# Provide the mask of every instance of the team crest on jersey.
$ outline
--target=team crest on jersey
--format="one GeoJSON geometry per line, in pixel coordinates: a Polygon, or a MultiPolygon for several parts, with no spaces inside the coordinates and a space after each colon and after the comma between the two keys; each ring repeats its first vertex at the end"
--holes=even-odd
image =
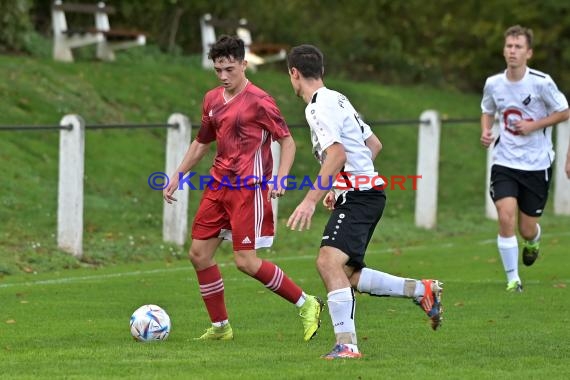
{"type": "Polygon", "coordinates": [[[531,101],[531,96],[530,94],[522,101],[523,105],[528,106],[531,101]]]}

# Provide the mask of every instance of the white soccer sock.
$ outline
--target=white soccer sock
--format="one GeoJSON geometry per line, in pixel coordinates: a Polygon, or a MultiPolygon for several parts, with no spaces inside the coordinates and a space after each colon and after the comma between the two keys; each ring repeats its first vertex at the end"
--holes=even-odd
{"type": "Polygon", "coordinates": [[[228,324],[229,324],[229,322],[226,318],[226,320],[219,322],[212,322],[212,326],[216,327],[218,328],[223,327],[228,324]]]}
{"type": "Polygon", "coordinates": [[[510,282],[514,280],[521,281],[518,273],[518,244],[516,236],[507,237],[503,237],[499,235],[497,239],[497,244],[507,278],[507,282],[510,282]]]}
{"type": "Polygon", "coordinates": [[[351,334],[352,339],[352,344],[356,345],[357,343],[356,333],[354,320],[355,310],[355,301],[353,289],[349,287],[332,291],[327,296],[327,302],[329,311],[335,334],[344,334],[348,333],[351,334]]]}
{"type": "Polygon", "coordinates": [[[299,299],[296,303],[295,305],[299,308],[303,306],[306,300],[307,296],[304,291],[303,291],[299,299]]]}
{"type": "Polygon", "coordinates": [[[425,290],[422,282],[420,281],[399,277],[379,271],[367,268],[363,268],[361,271],[359,281],[357,285],[357,290],[362,293],[366,293],[377,296],[407,297],[407,298],[423,296],[425,290]]]}
{"type": "Polygon", "coordinates": [[[424,296],[426,291],[424,283],[421,281],[415,280],[416,282],[416,284],[413,296],[414,299],[418,299],[418,297],[422,297],[424,296]]]}

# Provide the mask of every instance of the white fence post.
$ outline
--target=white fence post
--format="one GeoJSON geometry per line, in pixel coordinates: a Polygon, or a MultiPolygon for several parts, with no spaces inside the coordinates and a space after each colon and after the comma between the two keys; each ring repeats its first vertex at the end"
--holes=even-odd
{"type": "Polygon", "coordinates": [[[58,205],[58,231],[57,238],[58,248],[69,253],[78,258],[82,256],[83,219],[84,181],[84,159],[85,125],[84,121],[79,115],[65,115],[59,124],[62,126],[71,126],[71,129],[60,130],[59,162],[58,205]]]}
{"type": "MultiPolygon", "coordinates": [[[[170,242],[183,246],[186,241],[188,230],[188,217],[189,189],[185,187],[179,190],[174,194],[177,201],[170,204],[164,202],[163,211],[163,241],[170,242]]],[[[191,124],[189,120],[186,116],[179,113],[174,113],[168,119],[168,124],[177,124],[178,128],[168,128],[167,134],[166,151],[166,175],[172,175],[182,160],[187,150],[190,143],[191,133],[191,124]]]]}
{"type": "Polygon", "coordinates": [[[566,121],[556,126],[556,149],[554,181],[554,213],[558,215],[570,215],[570,179],[567,178],[565,171],[565,165],[568,146],[570,139],[570,121],[566,121]]]}
{"type": "MultiPolygon", "coordinates": [[[[493,153],[493,148],[496,141],[495,139],[492,144],[488,147],[487,151],[486,168],[486,176],[485,199],[485,214],[488,219],[498,220],[498,214],[496,208],[492,199],[489,193],[490,189],[490,179],[492,163],[493,153]]],[[[498,115],[495,115],[495,117],[492,129],[493,136],[498,139],[499,131],[499,124],[498,115]]]]}
{"type": "MultiPolygon", "coordinates": [[[[272,175],[273,179],[277,175],[280,162],[281,152],[281,145],[276,141],[271,142],[271,148],[273,160],[273,166],[272,175]]],[[[274,226],[274,234],[276,235],[277,231],[278,221],[278,198],[274,198],[272,201],[272,207],[274,226]]],[[[280,186],[280,181],[279,183],[280,186]]]]}
{"type": "Polygon", "coordinates": [[[211,14],[204,14],[200,19],[200,24],[202,43],[202,67],[205,69],[209,69],[213,68],[213,62],[208,57],[211,46],[213,44],[216,42],[216,35],[214,27],[212,23],[212,18],[211,14]]]}
{"type": "Polygon", "coordinates": [[[421,176],[418,181],[415,204],[415,226],[429,229],[436,227],[437,215],[438,172],[441,121],[438,111],[428,110],[422,113],[420,117],[418,145],[417,175],[421,176]]]}

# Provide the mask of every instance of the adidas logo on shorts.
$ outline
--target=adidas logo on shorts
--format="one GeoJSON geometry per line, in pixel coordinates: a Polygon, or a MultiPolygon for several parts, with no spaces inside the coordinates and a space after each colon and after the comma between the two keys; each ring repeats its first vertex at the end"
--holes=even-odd
{"type": "Polygon", "coordinates": [[[241,243],[244,244],[250,244],[251,242],[251,241],[247,235],[242,241],[241,243]]]}

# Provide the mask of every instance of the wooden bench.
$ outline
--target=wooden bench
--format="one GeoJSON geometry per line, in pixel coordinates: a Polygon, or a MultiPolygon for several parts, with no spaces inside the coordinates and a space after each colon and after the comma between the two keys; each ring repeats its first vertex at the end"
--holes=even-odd
{"type": "Polygon", "coordinates": [[[85,46],[96,44],[97,49],[96,58],[106,61],[113,61],[115,58],[115,51],[132,47],[145,45],[146,41],[146,36],[141,32],[130,30],[111,29],[108,15],[116,13],[115,8],[102,2],[95,4],[62,3],[62,0],[56,0],[52,7],[52,24],[54,36],[53,57],[56,61],[73,62],[73,58],[72,49],[85,46]],[[91,27],[75,28],[69,28],[66,17],[66,13],[73,13],[94,14],[94,25],[91,27]]]}
{"type": "Polygon", "coordinates": [[[259,65],[286,59],[286,52],[287,46],[282,44],[268,43],[253,43],[247,20],[243,18],[237,21],[215,19],[210,14],[206,14],[201,17],[200,22],[203,52],[202,57],[202,66],[207,69],[213,67],[213,62],[208,58],[208,54],[211,47],[217,40],[216,33],[216,28],[221,29],[228,34],[235,34],[244,41],[245,47],[245,58],[248,62],[248,66],[251,70],[255,71],[259,65]]]}

